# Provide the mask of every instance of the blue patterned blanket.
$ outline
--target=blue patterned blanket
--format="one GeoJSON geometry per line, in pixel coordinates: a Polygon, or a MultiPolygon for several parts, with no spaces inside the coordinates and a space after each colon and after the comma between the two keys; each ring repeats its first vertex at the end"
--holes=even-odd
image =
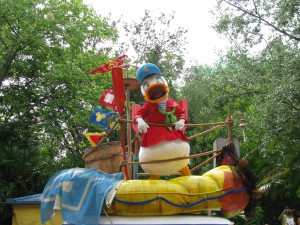
{"type": "Polygon", "coordinates": [[[73,168],[60,171],[51,178],[46,185],[43,191],[41,201],[41,223],[44,223],[52,218],[55,214],[55,210],[62,210],[62,219],[66,222],[84,225],[98,224],[100,217],[103,203],[107,193],[111,188],[115,184],[119,181],[124,179],[122,173],[109,174],[103,173],[95,169],[85,168],[73,168]]]}

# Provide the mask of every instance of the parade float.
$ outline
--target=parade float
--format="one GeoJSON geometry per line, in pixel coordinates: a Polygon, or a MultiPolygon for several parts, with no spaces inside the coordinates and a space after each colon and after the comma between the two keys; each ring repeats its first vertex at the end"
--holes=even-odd
{"type": "MultiPolygon", "coordinates": [[[[7,202],[13,206],[13,225],[41,224],[135,224],[233,224],[229,219],[244,211],[248,213],[253,209],[256,199],[260,197],[260,193],[255,189],[255,180],[246,160],[241,161],[236,139],[232,138],[231,130],[234,125],[229,106],[228,115],[224,121],[214,123],[194,124],[187,124],[188,101],[184,99],[178,102],[168,103],[168,92],[167,82],[163,79],[159,79],[161,75],[155,68],[153,73],[146,67],[141,73],[143,77],[139,77],[137,71],[137,79],[128,77],[128,66],[124,61],[125,55],[92,71],[91,73],[106,72],[112,74],[113,90],[106,89],[100,98],[99,103],[112,110],[106,111],[101,107],[96,107],[89,120],[105,130],[83,134],[93,146],[82,155],[86,168],[73,168],[61,171],[56,174],[48,181],[42,194],[11,199],[7,202]],[[175,132],[185,135],[186,128],[201,127],[210,127],[206,130],[190,137],[183,137],[184,142],[224,127],[228,130],[228,136],[221,145],[217,140],[213,150],[193,155],[187,154],[180,155],[170,152],[163,157],[154,157],[142,160],[139,151],[145,151],[141,143],[147,134],[147,129],[150,136],[151,127],[155,127],[155,136],[159,136],[159,150],[164,151],[173,140],[167,141],[163,140],[164,132],[175,132]],[[146,100],[151,99],[151,92],[160,102],[154,101],[150,103],[151,107],[158,104],[165,103],[164,110],[168,111],[168,104],[174,106],[173,114],[176,115],[175,108],[179,110],[178,119],[171,118],[167,123],[156,122],[157,115],[153,120],[145,120],[145,107],[137,104],[130,104],[130,92],[140,87],[146,100]],[[214,168],[201,175],[192,175],[200,168],[208,163],[214,163],[214,168]],[[207,158],[200,164],[192,168],[187,167],[190,160],[204,156],[207,158]],[[109,136],[117,127],[120,131],[120,141],[107,141],[109,136]],[[143,92],[143,87],[145,78],[149,78],[143,92]],[[170,176],[169,179],[160,179],[160,176],[170,176]],[[155,85],[155,91],[146,89],[155,85]],[[150,78],[155,80],[152,86],[150,78]],[[175,169],[178,163],[183,165],[175,169]],[[164,94],[156,94],[162,90],[164,94]],[[151,170],[154,164],[156,169],[151,170]],[[158,76],[151,78],[153,74],[158,76]]],[[[169,148],[173,151],[178,141],[169,148]]],[[[153,146],[145,146],[152,150],[153,146]]]]}

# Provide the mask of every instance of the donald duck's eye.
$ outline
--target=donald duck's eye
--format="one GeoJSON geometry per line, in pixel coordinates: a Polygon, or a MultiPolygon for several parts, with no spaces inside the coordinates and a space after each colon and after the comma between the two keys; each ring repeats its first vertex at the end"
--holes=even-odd
{"type": "Polygon", "coordinates": [[[164,83],[162,78],[160,77],[156,77],[156,82],[160,83],[164,83]]]}
{"type": "Polygon", "coordinates": [[[144,82],[143,87],[144,90],[148,89],[147,88],[148,86],[149,88],[150,84],[149,82],[144,82]]]}

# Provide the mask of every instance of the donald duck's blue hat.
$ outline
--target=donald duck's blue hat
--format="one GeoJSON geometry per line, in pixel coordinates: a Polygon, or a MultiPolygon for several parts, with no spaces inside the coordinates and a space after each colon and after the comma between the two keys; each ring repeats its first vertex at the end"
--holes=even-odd
{"type": "Polygon", "coordinates": [[[146,77],[150,75],[157,74],[161,76],[162,76],[162,74],[159,68],[154,64],[150,63],[146,63],[139,67],[139,68],[136,73],[136,77],[140,85],[142,82],[146,77]]]}

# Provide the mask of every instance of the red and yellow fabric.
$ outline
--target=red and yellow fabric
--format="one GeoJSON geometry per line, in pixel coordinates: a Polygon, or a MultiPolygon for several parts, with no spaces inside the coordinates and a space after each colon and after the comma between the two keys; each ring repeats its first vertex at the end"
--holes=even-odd
{"type": "Polygon", "coordinates": [[[98,143],[101,137],[101,136],[106,135],[106,132],[101,132],[103,133],[84,133],[85,138],[86,137],[93,147],[95,147],[98,143]]]}
{"type": "Polygon", "coordinates": [[[103,73],[111,71],[113,67],[117,67],[118,66],[123,65],[123,60],[127,58],[127,55],[123,55],[119,57],[112,61],[106,63],[95,69],[88,73],[90,74],[103,73]]]}

